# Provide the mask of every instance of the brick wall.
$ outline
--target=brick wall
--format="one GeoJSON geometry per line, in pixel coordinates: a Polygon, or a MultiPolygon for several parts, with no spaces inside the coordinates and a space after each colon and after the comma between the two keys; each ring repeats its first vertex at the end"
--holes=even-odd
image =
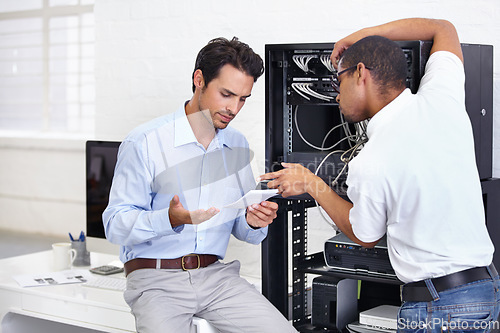
{"type": "MultiPolygon", "coordinates": [[[[500,3],[496,0],[467,1],[463,0],[425,0],[417,1],[383,0],[328,1],[320,0],[308,2],[296,0],[207,1],[121,0],[99,0],[95,4],[96,29],[97,137],[120,140],[135,126],[152,118],[175,111],[180,104],[191,97],[191,76],[197,51],[213,38],[238,36],[264,58],[264,45],[269,43],[332,42],[360,28],[404,17],[446,18],[456,25],[462,42],[492,44],[500,47],[500,25],[496,20],[500,13],[500,3]]],[[[255,154],[253,166],[255,174],[264,173],[264,78],[255,84],[252,96],[231,124],[246,135],[255,154]]],[[[243,261],[243,274],[258,276],[260,268],[258,252],[247,250],[249,246],[237,241],[231,241],[227,259],[237,258],[243,261]]],[[[318,214],[312,211],[309,216],[310,220],[309,247],[311,252],[321,251],[326,235],[332,235],[330,227],[322,221],[318,214]]],[[[500,129],[495,134],[495,175],[500,177],[500,129]]],[[[499,73],[495,66],[495,92],[499,91],[499,73]]],[[[500,128],[500,110],[495,117],[495,128],[500,128]]],[[[499,109],[499,99],[495,97],[495,109],[499,109]]],[[[495,59],[498,64],[499,54],[495,48],[495,59]]]]}

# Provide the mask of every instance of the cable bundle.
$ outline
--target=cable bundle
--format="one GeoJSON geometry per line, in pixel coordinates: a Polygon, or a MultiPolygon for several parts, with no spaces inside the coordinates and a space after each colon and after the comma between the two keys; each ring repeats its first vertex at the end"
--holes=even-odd
{"type": "Polygon", "coordinates": [[[292,83],[291,85],[292,89],[298,93],[299,95],[308,100],[310,100],[310,96],[323,100],[330,102],[331,101],[335,99],[334,97],[321,94],[311,89],[312,83],[292,83]]]}
{"type": "Polygon", "coordinates": [[[320,60],[323,65],[331,72],[333,73],[336,71],[331,62],[330,57],[329,55],[325,54],[323,55],[321,55],[320,60]]]}
{"type": "MultiPolygon", "coordinates": [[[[340,115],[342,122],[331,129],[324,137],[321,147],[316,146],[305,139],[299,128],[297,119],[298,109],[296,105],[294,117],[295,126],[300,137],[306,144],[313,148],[321,151],[325,151],[333,149],[343,141],[348,140],[350,148],[346,150],[334,150],[327,154],[316,168],[315,175],[317,175],[322,166],[331,155],[338,153],[342,153],[340,158],[344,165],[334,180],[329,185],[332,187],[336,185],[342,174],[345,173],[349,162],[356,156],[368,140],[366,132],[368,120],[353,124],[355,128],[355,133],[353,133],[344,119],[341,112],[340,115]],[[346,136],[331,146],[326,148],[324,146],[329,135],[337,128],[343,128],[344,132],[346,136]]],[[[336,230],[339,230],[327,215],[326,217],[323,210],[315,200],[316,205],[325,221],[336,230]]]]}
{"type": "Polygon", "coordinates": [[[318,57],[315,55],[293,55],[292,58],[296,65],[306,73],[310,71],[309,70],[308,64],[310,60],[318,57]]]}

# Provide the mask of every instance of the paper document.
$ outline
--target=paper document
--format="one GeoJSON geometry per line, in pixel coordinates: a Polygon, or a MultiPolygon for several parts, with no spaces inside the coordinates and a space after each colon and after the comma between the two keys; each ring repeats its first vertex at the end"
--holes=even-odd
{"type": "Polygon", "coordinates": [[[90,272],[87,270],[65,270],[65,271],[42,273],[30,274],[19,275],[13,276],[14,280],[22,287],[26,287],[45,286],[65,284],[76,283],[82,283],[87,281],[90,277],[90,272]]]}
{"type": "Polygon", "coordinates": [[[253,204],[259,203],[266,200],[271,197],[275,196],[279,193],[277,189],[269,189],[267,190],[252,190],[248,192],[241,198],[235,202],[225,206],[224,208],[243,209],[253,204]]]}

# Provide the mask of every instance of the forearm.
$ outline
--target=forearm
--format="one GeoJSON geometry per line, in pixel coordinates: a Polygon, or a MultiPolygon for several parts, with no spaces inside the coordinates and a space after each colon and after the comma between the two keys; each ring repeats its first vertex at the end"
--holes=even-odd
{"type": "Polygon", "coordinates": [[[174,229],[170,226],[170,222],[168,218],[168,209],[153,211],[148,211],[131,207],[121,208],[110,206],[104,211],[103,215],[106,237],[110,242],[121,245],[130,246],[143,243],[158,237],[176,233],[182,226],[174,229]]]}
{"type": "Polygon", "coordinates": [[[385,37],[392,40],[433,40],[435,36],[445,29],[451,28],[449,22],[443,20],[420,18],[411,18],[409,19],[403,19],[390,22],[381,25],[370,27],[360,30],[360,34],[361,38],[372,35],[377,35],[385,37]]]}
{"type": "Polygon", "coordinates": [[[333,59],[339,59],[344,50],[361,39],[368,36],[375,35],[381,36],[395,41],[410,40],[429,40],[433,41],[433,45],[431,53],[438,51],[448,51],[454,53],[463,61],[460,43],[455,27],[449,22],[445,20],[421,18],[410,18],[393,21],[383,24],[362,29],[353,33],[339,41],[332,54],[333,59]]]}
{"type": "Polygon", "coordinates": [[[340,230],[343,233],[352,240],[364,247],[373,247],[378,241],[370,243],[363,242],[356,237],[353,231],[349,217],[349,213],[354,204],[342,198],[335,192],[324,182],[319,177],[315,176],[315,180],[309,183],[308,192],[326,212],[340,230]]]}

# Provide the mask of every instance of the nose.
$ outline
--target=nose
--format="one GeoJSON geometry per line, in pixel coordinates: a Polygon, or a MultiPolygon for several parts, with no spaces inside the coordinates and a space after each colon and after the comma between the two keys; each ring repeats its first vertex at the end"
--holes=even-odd
{"type": "Polygon", "coordinates": [[[239,99],[236,99],[236,98],[230,102],[226,107],[226,111],[231,114],[234,115],[237,113],[238,113],[240,107],[239,104],[239,99]]]}
{"type": "Polygon", "coordinates": [[[336,98],[335,99],[338,104],[340,101],[340,94],[337,94],[336,98]]]}

